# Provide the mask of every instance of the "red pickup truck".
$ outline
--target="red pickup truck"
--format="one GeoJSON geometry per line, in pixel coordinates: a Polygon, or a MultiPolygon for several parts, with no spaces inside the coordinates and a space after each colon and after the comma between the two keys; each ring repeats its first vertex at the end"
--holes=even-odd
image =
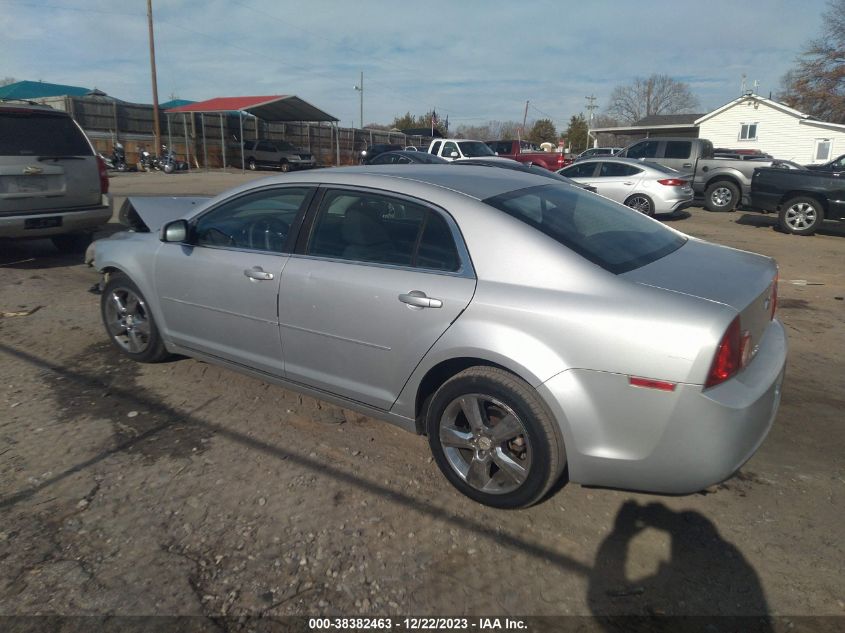
{"type": "Polygon", "coordinates": [[[565,157],[562,152],[545,152],[531,142],[515,140],[497,140],[485,142],[500,157],[509,158],[527,164],[540,166],[552,171],[556,171],[569,164],[573,161],[565,157]]]}

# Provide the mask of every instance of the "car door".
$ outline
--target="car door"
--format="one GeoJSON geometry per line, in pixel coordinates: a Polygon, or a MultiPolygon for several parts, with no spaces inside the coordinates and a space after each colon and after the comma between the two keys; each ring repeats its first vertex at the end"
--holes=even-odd
{"type": "Polygon", "coordinates": [[[256,148],[256,160],[261,164],[267,166],[277,166],[278,162],[278,152],[275,146],[271,143],[267,141],[258,141],[256,148]]]}
{"type": "Polygon", "coordinates": [[[599,194],[617,202],[624,202],[635,190],[642,179],[644,170],[635,166],[611,160],[601,160],[595,177],[587,180],[590,185],[594,186],[599,194]]]}
{"type": "Polygon", "coordinates": [[[285,375],[278,321],[278,290],[282,272],[288,262],[292,236],[315,188],[299,187],[272,187],[238,196],[211,209],[192,220],[189,243],[163,243],[156,256],[154,276],[163,316],[162,326],[168,338],[178,345],[279,376],[285,375]]]}
{"type": "Polygon", "coordinates": [[[279,304],[280,321],[288,379],[385,410],[391,407],[408,378],[427,351],[467,306],[475,290],[475,280],[466,250],[452,218],[440,210],[406,198],[362,189],[328,188],[312,215],[311,230],[283,270],[279,304]]]}
{"type": "Polygon", "coordinates": [[[683,174],[691,173],[694,167],[692,157],[692,149],[693,145],[692,141],[676,140],[678,141],[666,141],[663,148],[663,153],[662,157],[657,159],[657,162],[678,171],[683,174]]]}

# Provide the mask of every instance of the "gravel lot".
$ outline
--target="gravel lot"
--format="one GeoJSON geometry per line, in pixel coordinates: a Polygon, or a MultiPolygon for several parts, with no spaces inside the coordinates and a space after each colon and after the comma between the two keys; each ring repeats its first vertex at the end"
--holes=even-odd
{"type": "MultiPolygon", "coordinates": [[[[0,245],[0,313],[37,311],[0,320],[0,614],[383,615],[727,614],[772,616],[845,615],[843,564],[845,376],[845,228],[832,227],[809,239],[773,231],[774,218],[751,213],[712,214],[696,207],[669,224],[694,236],[776,257],[781,267],[780,314],[791,339],[781,412],[767,441],[737,477],[695,496],[663,497],[564,485],[542,504],[524,511],[496,511],[471,503],[450,488],[431,461],[425,438],[208,364],[186,359],[153,366],[124,361],[107,341],[99,320],[98,297],[87,292],[98,276],[75,257],[60,256],[47,241],[0,245]]],[[[220,172],[192,174],[119,174],[111,180],[117,208],[125,194],[173,195],[217,193],[256,175],[220,172]]]]}

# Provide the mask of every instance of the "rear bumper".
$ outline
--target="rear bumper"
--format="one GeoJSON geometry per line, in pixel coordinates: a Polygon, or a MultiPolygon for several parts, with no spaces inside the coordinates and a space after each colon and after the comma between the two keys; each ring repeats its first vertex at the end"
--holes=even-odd
{"type": "Polygon", "coordinates": [[[756,357],[740,374],[719,386],[704,390],[701,385],[679,384],[673,393],[629,386],[627,376],[587,370],[570,370],[557,375],[539,387],[539,392],[553,410],[564,438],[571,481],[583,484],[673,494],[693,493],[729,478],[750,458],[763,442],[773,423],[779,405],[787,350],[785,331],[775,320],[766,331],[756,357]]]}
{"type": "Polygon", "coordinates": [[[58,209],[54,211],[35,214],[8,215],[0,216],[0,237],[19,239],[38,238],[83,231],[89,231],[105,224],[112,218],[112,208],[109,204],[90,208],[69,210],[58,209]],[[49,224],[54,226],[44,226],[49,224]]]}

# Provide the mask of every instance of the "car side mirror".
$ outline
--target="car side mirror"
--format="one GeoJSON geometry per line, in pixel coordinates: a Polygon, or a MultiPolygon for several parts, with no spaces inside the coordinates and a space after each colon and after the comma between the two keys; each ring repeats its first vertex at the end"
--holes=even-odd
{"type": "Polygon", "coordinates": [[[189,233],[189,226],[187,221],[183,219],[167,222],[162,228],[160,234],[160,239],[162,242],[173,243],[183,243],[187,241],[189,233]]]}
{"type": "Polygon", "coordinates": [[[458,152],[454,151],[450,153],[450,157],[453,158],[458,158],[459,156],[458,152]]]}

